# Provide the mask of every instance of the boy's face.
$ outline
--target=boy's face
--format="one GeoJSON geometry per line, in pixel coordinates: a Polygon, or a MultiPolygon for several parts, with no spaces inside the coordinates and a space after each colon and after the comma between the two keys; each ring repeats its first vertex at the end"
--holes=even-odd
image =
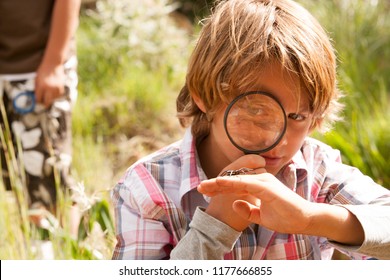
{"type": "MultiPolygon", "coordinates": [[[[282,167],[286,165],[300,148],[306,136],[311,132],[313,119],[309,109],[309,103],[307,99],[307,93],[300,87],[298,76],[289,72],[285,71],[277,64],[271,64],[262,71],[256,83],[242,92],[257,91],[263,91],[271,94],[279,100],[285,111],[287,118],[287,129],[281,141],[272,149],[260,155],[266,160],[266,171],[274,174],[278,173],[282,167]]],[[[210,133],[206,142],[212,146],[209,158],[220,170],[243,155],[243,152],[236,148],[229,140],[224,128],[224,113],[227,106],[223,106],[215,115],[211,125],[210,133]]]]}

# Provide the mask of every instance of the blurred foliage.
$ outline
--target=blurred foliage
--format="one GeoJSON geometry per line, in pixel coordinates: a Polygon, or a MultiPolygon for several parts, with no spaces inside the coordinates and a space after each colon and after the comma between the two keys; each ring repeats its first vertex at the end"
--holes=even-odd
{"type": "Polygon", "coordinates": [[[180,4],[177,10],[178,11],[183,14],[187,16],[194,24],[205,16],[209,14],[210,10],[214,4],[215,0],[176,0],[176,2],[180,4]]]}
{"type": "Polygon", "coordinates": [[[341,151],[344,162],[355,166],[381,184],[390,189],[390,165],[386,163],[386,159],[390,158],[390,65],[390,19],[388,15],[390,11],[390,2],[386,0],[338,0],[320,1],[300,0],[300,2],[312,12],[329,33],[336,49],[339,62],[338,72],[339,78],[339,85],[345,95],[343,102],[346,106],[344,112],[344,121],[338,123],[331,133],[316,136],[341,151]]]}
{"type": "MultiPolygon", "coordinates": [[[[83,109],[79,116],[76,107],[74,126],[75,134],[92,135],[94,139],[112,137],[130,137],[141,134],[156,134],[161,126],[166,123],[165,111],[167,106],[173,108],[176,93],[183,83],[190,43],[190,37],[185,31],[177,27],[169,15],[178,7],[163,0],[158,0],[137,2],[123,0],[109,1],[97,1],[97,10],[85,10],[81,22],[81,26],[78,38],[79,43],[80,79],[80,93],[89,97],[79,101],[78,107],[83,109]]],[[[171,113],[170,120],[174,115],[174,110],[167,110],[171,113]]],[[[168,136],[172,134],[167,131],[168,136]]]]}

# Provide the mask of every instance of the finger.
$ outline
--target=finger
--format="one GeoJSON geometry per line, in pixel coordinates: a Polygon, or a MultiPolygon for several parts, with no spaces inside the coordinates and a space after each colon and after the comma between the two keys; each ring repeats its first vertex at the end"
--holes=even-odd
{"type": "Polygon", "coordinates": [[[211,193],[214,195],[219,194],[235,193],[236,194],[252,194],[260,199],[263,192],[271,187],[269,179],[268,173],[264,173],[257,175],[243,175],[222,177],[218,177],[214,179],[202,181],[198,187],[198,191],[203,194],[208,195],[211,193]]]}
{"type": "Polygon", "coordinates": [[[35,94],[35,98],[37,103],[43,103],[43,90],[41,86],[40,85],[40,84],[36,79],[34,92],[35,94]]]}
{"type": "Polygon", "coordinates": [[[45,92],[44,99],[44,104],[46,108],[48,108],[52,105],[54,101],[62,95],[63,95],[64,91],[65,90],[61,90],[61,88],[57,87],[50,87],[52,88],[48,88],[45,92]]]}
{"type": "Polygon", "coordinates": [[[44,100],[45,98],[44,103],[45,107],[48,108],[51,106],[55,99],[56,94],[53,89],[52,91],[49,91],[45,93],[44,100]]]}
{"type": "Polygon", "coordinates": [[[209,179],[211,180],[206,180],[201,182],[197,188],[198,191],[203,194],[209,196],[213,196],[224,193],[226,193],[229,191],[223,189],[220,185],[217,184],[216,179],[209,179]]]}
{"type": "Polygon", "coordinates": [[[216,178],[216,182],[218,187],[219,188],[213,191],[221,191],[227,193],[242,193],[251,194],[255,195],[261,192],[266,188],[265,183],[266,183],[262,178],[261,174],[258,175],[243,175],[227,177],[220,177],[216,178]]]}
{"type": "Polygon", "coordinates": [[[234,194],[232,193],[239,194],[245,194],[249,193],[244,189],[246,188],[235,188],[233,184],[227,183],[229,184],[219,184],[220,179],[218,178],[236,178],[239,180],[241,180],[239,176],[230,176],[228,177],[220,177],[208,180],[202,181],[198,187],[199,192],[208,196],[214,196],[220,194],[234,194]]]}
{"type": "Polygon", "coordinates": [[[249,173],[247,174],[251,174],[253,175],[258,174],[267,173],[267,170],[264,168],[257,168],[253,170],[249,173]]]}
{"type": "Polygon", "coordinates": [[[233,203],[233,210],[239,215],[245,219],[253,223],[261,224],[260,214],[260,210],[259,206],[254,205],[246,201],[242,200],[238,200],[233,203]]]}
{"type": "Polygon", "coordinates": [[[44,91],[43,98],[43,102],[42,102],[46,108],[48,108],[50,103],[51,98],[50,93],[46,91],[45,93],[44,91]]]}

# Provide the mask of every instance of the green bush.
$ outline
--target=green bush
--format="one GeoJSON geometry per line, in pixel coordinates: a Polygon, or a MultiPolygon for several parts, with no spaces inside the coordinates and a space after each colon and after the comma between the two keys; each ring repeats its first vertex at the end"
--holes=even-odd
{"type": "Polygon", "coordinates": [[[333,146],[341,150],[344,161],[357,167],[378,182],[389,188],[390,184],[390,166],[385,162],[390,156],[390,117],[388,108],[390,104],[390,48],[390,19],[388,15],[390,11],[389,2],[385,0],[372,1],[358,0],[341,0],[318,1],[300,0],[302,4],[312,11],[329,33],[334,42],[339,62],[338,70],[340,87],[345,95],[344,100],[345,106],[344,121],[337,124],[331,133],[316,136],[333,146]]]}

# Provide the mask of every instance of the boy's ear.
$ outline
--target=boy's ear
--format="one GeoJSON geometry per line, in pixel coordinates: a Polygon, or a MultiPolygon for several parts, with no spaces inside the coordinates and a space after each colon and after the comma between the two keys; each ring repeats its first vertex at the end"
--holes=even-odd
{"type": "Polygon", "coordinates": [[[203,101],[198,95],[194,94],[191,95],[194,101],[200,110],[204,113],[206,113],[206,107],[203,101]]]}

